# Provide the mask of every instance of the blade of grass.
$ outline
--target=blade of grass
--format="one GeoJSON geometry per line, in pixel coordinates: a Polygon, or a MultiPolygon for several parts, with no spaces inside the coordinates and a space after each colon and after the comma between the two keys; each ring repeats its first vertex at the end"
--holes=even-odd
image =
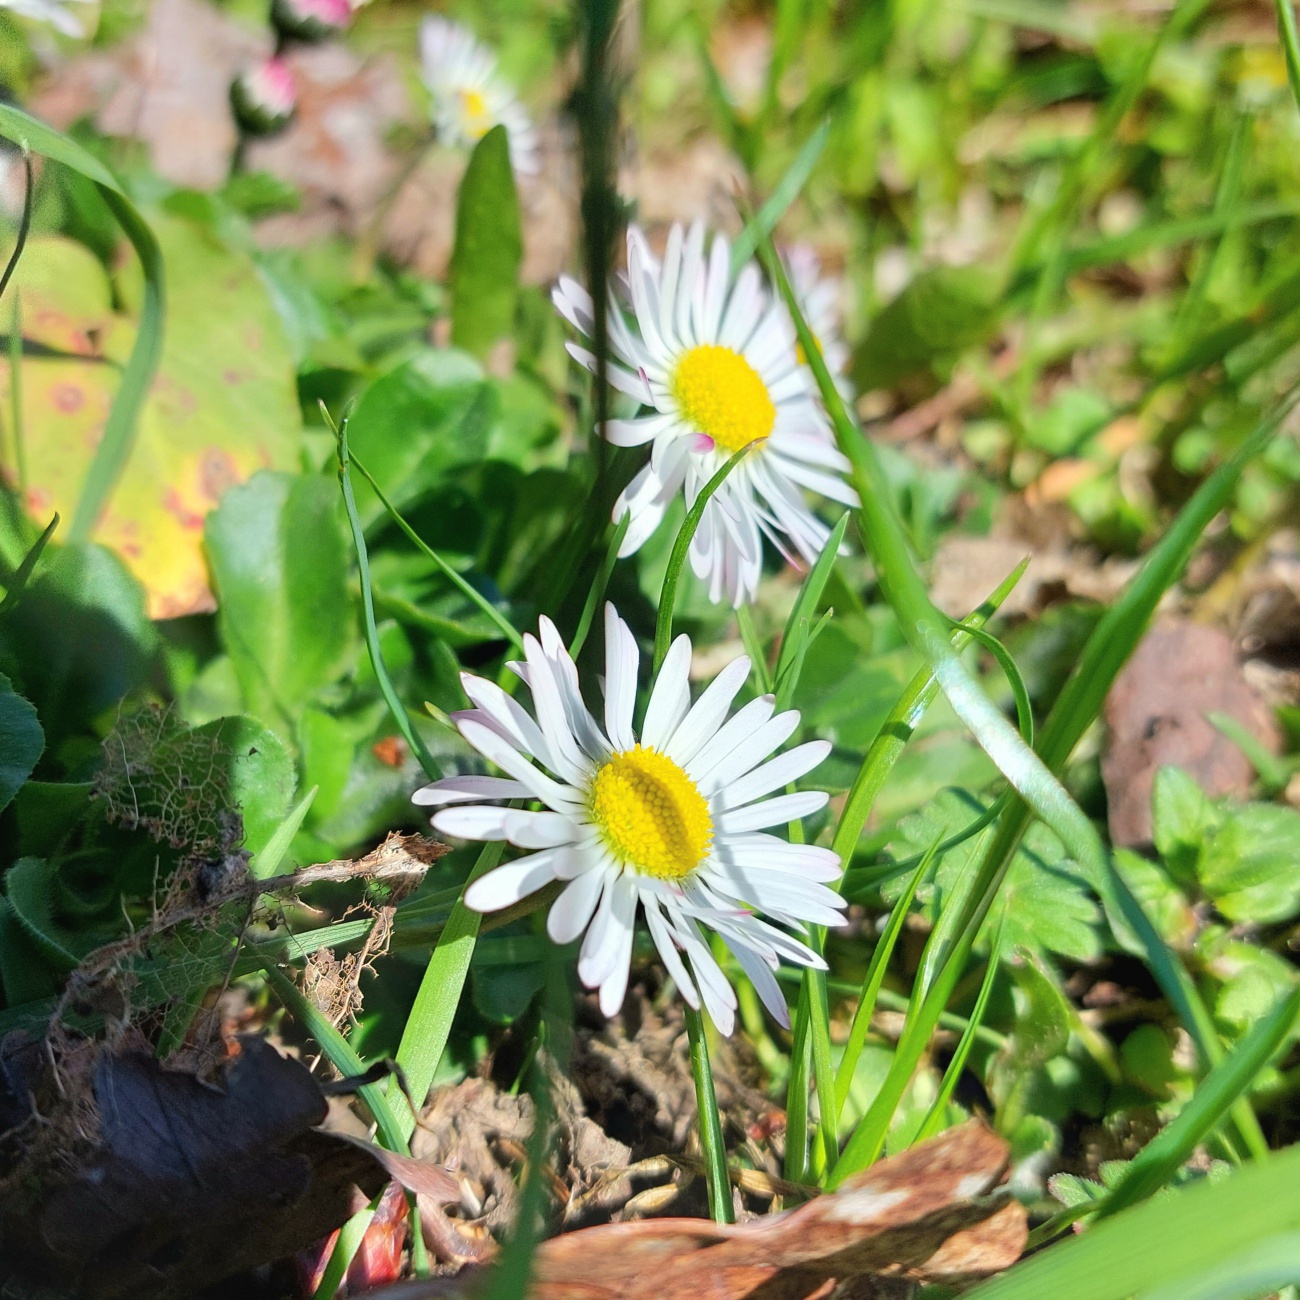
{"type": "Polygon", "coordinates": [[[709,501],[729,475],[751,450],[760,444],[761,440],[756,440],[739,449],[719,468],[702,489],[687,513],[674,542],[663,583],[657,618],[653,671],[657,673],[670,647],[672,636],[672,621],[677,587],[690,545],[709,501]]]}
{"type": "Polygon", "coordinates": [[[448,579],[469,600],[501,631],[503,636],[522,653],[523,649],[522,636],[504,615],[436,552],[424,542],[389,500],[375,479],[355,455],[349,455],[349,463],[368,483],[389,515],[407,537],[448,579]]]}
{"type": "Polygon", "coordinates": [[[23,146],[22,154],[25,182],[23,206],[14,248],[0,278],[0,297],[2,297],[19,262],[29,235],[33,208],[34,182],[30,150],[23,146]]]}
{"type": "MultiPolygon", "coordinates": [[[[779,689],[791,671],[795,659],[803,653],[817,608],[831,574],[849,522],[849,516],[845,512],[832,530],[818,558],[804,580],[786,623],[774,675],[775,682],[779,689]]],[[[794,694],[792,686],[786,696],[794,694]]]]}
{"type": "Polygon", "coordinates": [[[144,285],[140,319],[136,337],[75,508],[68,538],[73,544],[88,540],[130,455],[138,419],[161,354],[165,313],[164,270],[160,249],[154,235],[113,175],[80,145],[12,105],[0,103],[0,135],[18,144],[23,150],[36,152],[72,168],[93,182],[134,249],[143,269],[144,285]]]}
{"type": "MultiPolygon", "coordinates": [[[[1205,527],[1229,502],[1244,467],[1266,447],[1283,415],[1279,413],[1259,425],[1233,456],[1200,487],[1151,551],[1130,586],[1099,620],[1045,723],[1037,746],[1050,769],[1061,771],[1077,743],[1099,713],[1112,681],[1136,646],[1162,594],[1180,575],[1205,527]]],[[[1014,798],[985,854],[980,858],[950,945],[937,951],[928,966],[937,972],[919,1008],[913,1008],[881,1094],[900,1098],[958,979],[961,967],[1033,814],[1024,800],[1014,798]]],[[[1105,856],[1093,882],[1117,913],[1127,919],[1141,940],[1144,957],[1208,1067],[1222,1057],[1222,1049],[1207,1010],[1176,957],[1168,949],[1105,856]]],[[[873,1160],[885,1131],[878,1121],[868,1130],[860,1126],[843,1153],[831,1181],[839,1180],[873,1160]]],[[[1234,1106],[1234,1119],[1252,1151],[1268,1149],[1245,1100],[1234,1106]]]]}
{"type": "Polygon", "coordinates": [[[949,1102],[962,1073],[984,1017],[1000,964],[1006,916],[1005,910],[991,947],[985,973],[966,1029],[963,1033],[943,1076],[938,1094],[913,1142],[920,1143],[938,1132],[949,1102]]]}
{"type": "Polygon", "coordinates": [[[760,243],[771,236],[779,222],[805,185],[824,149],[830,130],[829,118],[820,124],[800,149],[794,161],[753,218],[746,223],[731,249],[731,273],[733,277],[754,254],[760,243]]]}
{"type": "MultiPolygon", "coordinates": [[[[399,1043],[395,1059],[404,1072],[414,1105],[421,1106],[428,1095],[458,1008],[481,923],[481,916],[464,905],[462,890],[443,929],[429,961],[399,1043]]],[[[500,842],[485,844],[466,882],[466,887],[497,866],[505,846],[500,842]]],[[[412,1132],[416,1118],[404,1103],[398,1109],[398,1118],[404,1134],[412,1132]]]]}
{"type": "Polygon", "coordinates": [[[586,640],[596,612],[602,601],[621,546],[631,521],[631,513],[627,512],[614,528],[603,559],[585,603],[577,628],[569,644],[569,655],[576,661],[586,640]]]}
{"type": "Polygon", "coordinates": [[[716,1223],[730,1223],[734,1221],[730,1183],[726,1160],[726,1152],[716,1098],[702,1016],[699,1011],[684,1004],[692,1070],[695,1085],[701,1146],[705,1163],[710,1213],[716,1223]]]}
{"type": "Polygon", "coordinates": [[[877,943],[866,971],[835,1083],[837,1118],[846,1101],[892,953],[905,924],[917,889],[939,849],[937,844],[924,853],[895,904],[886,928],[877,943]]]}
{"type": "Polygon", "coordinates": [[[276,830],[269,841],[249,862],[248,869],[250,877],[256,880],[268,879],[274,876],[313,803],[319,787],[313,785],[276,830]]]}
{"type": "Polygon", "coordinates": [[[1198,1084],[1192,1097],[1174,1121],[1164,1127],[1134,1158],[1121,1182],[1112,1190],[1099,1211],[1098,1217],[1110,1216],[1147,1197],[1166,1184],[1193,1153],[1196,1146],[1218,1126],[1236,1100],[1248,1091],[1255,1079],[1291,1034],[1300,1011],[1300,985],[1280,1000],[1198,1084]]]}
{"type": "Polygon", "coordinates": [[[0,604],[0,615],[4,614],[15,606],[21,598],[33,571],[60,521],[60,517],[56,511],[50,522],[27,552],[9,583],[4,599],[0,604]]]}
{"type": "Polygon", "coordinates": [[[1300,36],[1297,32],[1297,27],[1293,8],[1290,0],[1276,0],[1279,36],[1283,49],[1289,85],[1298,108],[1300,106],[1300,36]]]}
{"type": "Polygon", "coordinates": [[[22,500],[26,501],[28,479],[23,417],[23,392],[22,377],[23,347],[21,293],[16,290],[13,296],[8,344],[8,357],[10,372],[10,400],[14,461],[19,493],[22,500]]]}
{"type": "Polygon", "coordinates": [[[350,456],[347,438],[347,417],[337,427],[322,403],[322,411],[336,438],[338,474],[345,507],[357,554],[366,644],[380,691],[398,728],[430,780],[440,779],[442,773],[420,734],[416,731],[387,671],[379,641],[370,576],[368,551],[352,487],[350,475],[350,456]]]}

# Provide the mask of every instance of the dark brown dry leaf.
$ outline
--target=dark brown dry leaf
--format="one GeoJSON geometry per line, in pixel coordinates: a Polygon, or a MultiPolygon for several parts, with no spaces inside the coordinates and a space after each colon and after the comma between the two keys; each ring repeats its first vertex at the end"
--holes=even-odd
{"type": "Polygon", "coordinates": [[[1231,638],[1218,629],[1171,617],[1149,632],[1113,685],[1104,708],[1109,735],[1102,761],[1102,775],[1107,791],[1110,834],[1115,845],[1143,846],[1152,842],[1151,797],[1155,773],[1162,765],[1174,765],[1189,773],[1209,796],[1246,796],[1253,779],[1253,768],[1240,749],[1205,720],[1208,713],[1221,712],[1242,723],[1268,748],[1276,753],[1281,741],[1270,710],[1244,679],[1231,638]]]}
{"type": "Polygon", "coordinates": [[[117,1044],[32,1042],[10,1035],[0,1054],[0,1276],[65,1285],[86,1298],[191,1296],[202,1286],[291,1255],[331,1232],[350,1216],[357,1187],[369,1199],[389,1181],[390,1172],[440,1196],[456,1191],[445,1173],[319,1128],[329,1109],[317,1082],[306,1068],[256,1037],[241,1037],[211,1086],[189,1072],[164,1068],[137,1034],[117,1044]]]}

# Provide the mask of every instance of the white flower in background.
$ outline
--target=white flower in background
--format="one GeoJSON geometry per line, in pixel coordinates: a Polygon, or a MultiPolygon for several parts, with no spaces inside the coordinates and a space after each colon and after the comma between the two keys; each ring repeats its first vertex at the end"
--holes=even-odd
{"type": "Polygon", "coordinates": [[[749,659],[738,658],[691,704],[688,684],[691,644],[687,636],[677,637],[653,686],[641,728],[633,726],[639,655],[634,636],[611,605],[607,605],[603,727],[585,707],[575,666],[551,621],[542,618],[539,638],[525,636],[526,663],[513,666],[531,690],[534,715],[489,681],[463,673],[465,691],[476,707],[455,718],[465,740],[507,775],[445,778],[416,792],[414,802],[432,806],[467,804],[477,800],[540,800],[546,811],[532,812],[485,805],[443,807],[432,823],[443,834],[479,841],[503,840],[534,852],[496,869],[469,886],[464,901],[476,911],[503,910],[558,879],[566,885],[550,909],[546,929],[555,943],[569,943],[584,935],[577,970],[608,1016],[620,1009],[627,985],[638,904],[665,966],[691,1007],[704,1006],[721,1033],[732,1032],[737,998],[710,950],[701,926],[719,933],[776,1019],[788,1026],[787,1006],[773,973],[781,960],[821,968],[824,964],[805,944],[754,914],[758,910],[783,926],[840,925],[844,901],[824,883],[839,879],[839,859],[829,849],[790,843],[764,832],[821,809],[829,797],[820,791],[768,796],[804,776],[828,755],[830,744],[815,740],[770,758],[798,727],[797,710],[775,714],[771,695],[752,700],[728,720],[728,710],[749,674],[749,659]]]}
{"type": "MultiPolygon", "coordinates": [[[[629,228],[627,286],[633,322],[610,295],[608,382],[652,410],[635,418],[610,420],[604,432],[613,444],[628,447],[650,444],[650,459],[616,502],[615,519],[630,511],[631,521],[619,555],[633,554],[657,528],[674,496],[683,491],[688,505],[732,454],[754,441],[762,443],[739,463],[707,505],[689,552],[693,571],[708,584],[710,599],[741,605],[754,599],[761,574],[763,534],[788,556],[790,546],[811,564],[823,548],[829,532],[803,499],[807,488],[849,506],[858,504],[855,491],[841,478],[849,463],[834,446],[807,367],[800,363],[789,315],[766,287],[756,264],[748,262],[732,280],[727,239],[716,235],[706,255],[704,226],[697,222],[685,236],[679,225],[671,230],[662,263],[653,256],[640,229],[629,228]]],[[[559,312],[589,339],[595,326],[592,297],[573,280],[563,276],[552,297],[559,312]]],[[[597,359],[585,348],[570,344],[569,353],[595,374],[597,359]]]]}
{"type": "MultiPolygon", "coordinates": [[[[840,285],[834,279],[822,278],[820,263],[816,252],[807,245],[796,244],[782,250],[782,255],[794,294],[805,319],[817,342],[824,360],[837,388],[847,402],[853,399],[852,386],[847,376],[851,351],[842,338],[839,304],[840,285]]],[[[807,361],[801,345],[797,345],[797,353],[801,361],[807,361]]]]}
{"type": "Polygon", "coordinates": [[[91,0],[0,0],[0,6],[20,16],[50,25],[63,34],[74,38],[85,35],[85,29],[80,18],[70,12],[69,6],[79,3],[89,3],[91,0]]]}
{"type": "Polygon", "coordinates": [[[507,127],[512,164],[516,173],[532,175],[540,169],[537,134],[527,113],[499,73],[496,56],[465,27],[440,16],[425,17],[420,29],[421,76],[432,98],[433,120],[441,140],[455,147],[470,148],[498,123],[507,127]]]}

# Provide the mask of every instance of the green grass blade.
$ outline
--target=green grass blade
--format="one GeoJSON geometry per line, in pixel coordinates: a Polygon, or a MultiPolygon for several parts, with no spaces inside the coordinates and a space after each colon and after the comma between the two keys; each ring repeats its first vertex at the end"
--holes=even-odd
{"type": "Polygon", "coordinates": [[[985,973],[966,1029],[962,1035],[944,1074],[937,1097],[916,1135],[915,1142],[921,1142],[937,1133],[949,1102],[962,1073],[984,1017],[1000,964],[1005,922],[1005,913],[991,947],[985,973]]]}
{"type": "MultiPolygon", "coordinates": [[[[796,660],[801,657],[811,631],[816,610],[831,574],[848,525],[849,517],[846,512],[834,527],[818,558],[805,579],[786,623],[774,675],[777,690],[782,690],[796,660]]],[[[797,672],[786,693],[786,700],[792,695],[797,677],[797,672]]]]}
{"type": "Polygon", "coordinates": [[[631,513],[627,512],[613,530],[603,559],[585,603],[577,628],[569,644],[570,655],[576,661],[588,635],[596,612],[602,601],[618,557],[618,553],[631,521],[631,513]]]}
{"type": "Polygon", "coordinates": [[[12,105],[0,104],[0,134],[26,150],[39,153],[75,170],[93,182],[135,250],[143,270],[144,290],[138,331],[80,495],[70,525],[69,540],[73,544],[88,540],[130,455],[138,419],[161,354],[165,311],[164,270],[159,245],[151,230],[113,176],[99,161],[70,139],[12,105]]]}
{"type": "Polygon", "coordinates": [[[657,618],[653,671],[657,673],[670,647],[672,636],[672,620],[677,587],[690,545],[710,499],[737,465],[762,440],[756,440],[739,449],[726,462],[710,479],[700,492],[681,525],[674,543],[663,583],[657,618]]]}
{"type": "Polygon", "coordinates": [[[1276,0],[1279,34],[1283,49],[1289,84],[1296,103],[1300,108],[1300,36],[1297,32],[1297,27],[1291,0],[1276,0]]]}
{"type": "MultiPolygon", "coordinates": [[[[396,1054],[397,1064],[402,1068],[415,1104],[421,1106],[428,1094],[455,1017],[480,928],[481,916],[465,906],[462,896],[454,906],[426,968],[396,1054]]],[[[505,847],[501,842],[485,844],[467,881],[466,886],[497,866],[505,847]]],[[[413,1130],[415,1118],[404,1103],[397,1112],[404,1134],[413,1130]]]]}
{"type": "Polygon", "coordinates": [[[24,149],[22,153],[25,181],[23,206],[14,248],[0,278],[0,297],[2,297],[18,264],[27,241],[30,230],[33,206],[34,190],[34,182],[30,150],[24,149]]]}
{"type": "Polygon", "coordinates": [[[250,877],[254,879],[267,879],[274,876],[313,803],[319,787],[312,786],[264,846],[251,860],[248,868],[250,877]]]}
{"type": "Polygon", "coordinates": [[[370,576],[368,551],[352,487],[350,473],[350,454],[347,439],[347,422],[346,417],[340,426],[334,427],[337,443],[338,476],[357,555],[366,642],[372,665],[381,693],[399,730],[431,780],[440,779],[442,773],[420,734],[416,731],[388,673],[379,643],[370,576]]]}
{"type": "Polygon", "coordinates": [[[1220,1180],[1205,1180],[1145,1202],[1054,1245],[966,1293],[969,1300],[1128,1300],[1134,1296],[1148,1298],[1157,1287],[1168,1288],[1164,1297],[1191,1295],[1206,1272],[1228,1260],[1238,1259],[1282,1234],[1300,1233],[1300,1146],[1292,1146],[1263,1163],[1247,1166],[1220,1180]]]}
{"type": "Polygon", "coordinates": [[[23,346],[21,293],[16,290],[13,296],[8,344],[8,357],[10,372],[10,404],[14,460],[20,498],[26,500],[28,479],[27,470],[25,433],[23,421],[23,391],[22,378],[23,346]]]}
{"type": "Polygon", "coordinates": [[[829,135],[830,120],[821,123],[801,148],[795,159],[772,193],[741,231],[731,249],[731,269],[733,277],[748,259],[752,257],[762,241],[770,237],[783,216],[803,188],[821,156],[829,135]]]}
{"type": "Polygon", "coordinates": [[[25,555],[9,583],[4,599],[0,603],[0,616],[12,609],[20,599],[38,562],[60,521],[60,517],[56,512],[49,523],[25,555]]]}
{"type": "Polygon", "coordinates": [[[389,515],[411,542],[484,614],[522,654],[523,650],[522,636],[502,613],[436,552],[424,542],[390,501],[376,480],[354,454],[349,456],[350,463],[366,480],[389,515]]]}
{"type": "Polygon", "coordinates": [[[702,1015],[697,1009],[683,1005],[690,1047],[690,1056],[696,1092],[701,1147],[705,1163],[711,1217],[718,1223],[730,1223],[734,1221],[730,1183],[726,1160],[725,1144],[722,1132],[702,1015]]]}
{"type": "Polygon", "coordinates": [[[1217,1126],[1237,1099],[1248,1091],[1255,1079],[1291,1033],[1300,1014],[1300,985],[1279,1001],[1199,1083],[1188,1105],[1133,1159],[1122,1182],[1115,1187],[1099,1210],[1099,1217],[1108,1217],[1147,1197],[1166,1184],[1191,1155],[1197,1145],[1217,1126]]]}
{"type": "Polygon", "coordinates": [[[835,1091],[837,1112],[843,1109],[870,1025],[889,961],[906,921],[917,889],[935,855],[936,849],[932,848],[924,853],[895,904],[885,931],[877,943],[865,975],[836,1080],[835,1091]]]}

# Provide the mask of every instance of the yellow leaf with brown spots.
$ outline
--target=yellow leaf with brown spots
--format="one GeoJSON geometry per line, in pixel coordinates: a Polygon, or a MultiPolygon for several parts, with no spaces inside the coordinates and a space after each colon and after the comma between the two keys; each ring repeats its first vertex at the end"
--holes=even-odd
{"type": "MultiPolygon", "coordinates": [[[[228,487],[262,468],[294,468],[302,433],[293,363],[283,328],[249,255],[225,247],[205,229],[174,217],[156,214],[149,218],[162,247],[167,277],[167,312],[163,353],[129,459],[93,537],[118,552],[146,589],[150,616],[164,619],[214,608],[202,546],[204,519],[228,487]]],[[[91,252],[67,239],[48,237],[30,241],[14,279],[21,298],[24,354],[21,389],[27,508],[42,525],[54,510],[71,517],[135,334],[131,315],[114,309],[113,284],[91,252]]],[[[17,483],[17,459],[10,422],[6,417],[0,469],[9,483],[17,483]]],[[[11,408],[8,358],[0,359],[0,410],[7,417],[11,408]]],[[[117,286],[119,298],[135,298],[134,263],[117,286]]]]}

